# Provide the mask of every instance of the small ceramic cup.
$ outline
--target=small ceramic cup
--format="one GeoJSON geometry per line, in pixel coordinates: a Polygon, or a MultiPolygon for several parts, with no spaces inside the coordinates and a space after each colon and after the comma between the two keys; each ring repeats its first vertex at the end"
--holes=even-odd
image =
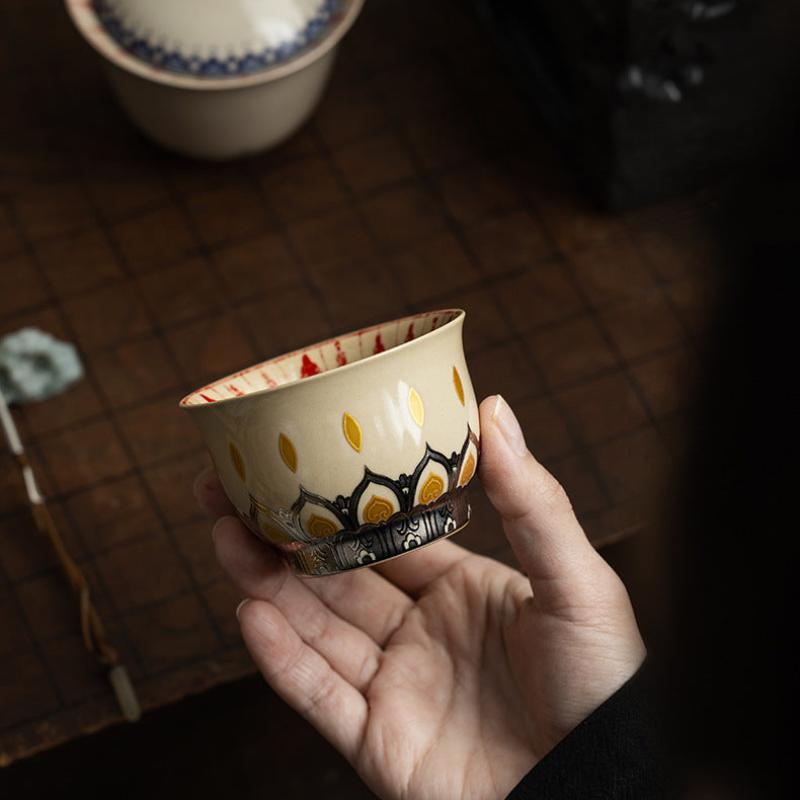
{"type": "Polygon", "coordinates": [[[455,533],[469,522],[470,510],[466,490],[478,467],[480,418],[461,343],[464,311],[451,309],[423,313],[354,332],[260,363],[191,393],[180,402],[202,430],[224,489],[244,522],[257,535],[280,550],[296,572],[306,575],[325,575],[387,560],[455,533]]]}
{"type": "Polygon", "coordinates": [[[226,160],[258,152],[278,145],[294,133],[315,110],[329,78],[338,46],[360,13],[364,0],[63,0],[78,31],[101,56],[112,88],[127,115],[147,136],[168,149],[197,159],[226,160]]]}

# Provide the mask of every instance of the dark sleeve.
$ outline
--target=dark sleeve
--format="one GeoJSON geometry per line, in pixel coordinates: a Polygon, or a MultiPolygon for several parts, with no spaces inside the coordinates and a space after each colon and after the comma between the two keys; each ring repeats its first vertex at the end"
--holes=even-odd
{"type": "Polygon", "coordinates": [[[508,796],[507,800],[563,800],[580,799],[647,800],[667,797],[663,750],[660,744],[659,728],[651,705],[652,695],[647,689],[647,675],[641,670],[571,732],[531,770],[508,796]]]}

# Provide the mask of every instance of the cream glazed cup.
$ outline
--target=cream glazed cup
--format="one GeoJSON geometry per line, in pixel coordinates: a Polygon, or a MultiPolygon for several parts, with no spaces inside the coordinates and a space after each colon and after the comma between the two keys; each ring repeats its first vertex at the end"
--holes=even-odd
{"type": "Polygon", "coordinates": [[[335,573],[391,559],[452,534],[467,525],[471,514],[466,488],[476,474],[480,449],[478,408],[463,352],[462,329],[466,313],[458,308],[422,313],[357,331],[260,363],[189,394],[180,403],[202,430],[224,489],[249,529],[280,551],[297,573],[315,576],[335,573]]]}

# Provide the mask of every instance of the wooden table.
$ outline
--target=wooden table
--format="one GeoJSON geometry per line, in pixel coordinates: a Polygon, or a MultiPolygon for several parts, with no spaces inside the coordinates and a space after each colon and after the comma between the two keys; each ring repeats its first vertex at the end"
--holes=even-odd
{"type": "MultiPolygon", "coordinates": [[[[209,529],[190,496],[192,479],[207,460],[198,435],[175,401],[191,387],[262,358],[349,329],[422,309],[455,305],[467,309],[466,348],[477,393],[501,392],[517,410],[532,448],[563,482],[592,540],[602,544],[638,530],[651,520],[670,465],[682,448],[686,393],[703,333],[704,307],[717,278],[703,197],[610,219],[590,211],[579,199],[558,156],[527,112],[475,23],[457,2],[371,2],[344,46],[326,97],[312,121],[280,150],[233,164],[194,164],[149,145],[128,123],[111,98],[94,55],[73,30],[60,4],[38,0],[6,0],[0,17],[0,335],[30,324],[78,344],[88,375],[60,397],[17,411],[17,419],[60,527],[92,585],[96,602],[127,662],[146,712],[253,673],[232,613],[239,598],[213,561],[209,529]]],[[[36,537],[11,460],[0,456],[0,763],[9,763],[120,721],[107,684],[81,645],[77,614],[47,545],[36,537]]],[[[511,555],[484,497],[474,490],[475,519],[459,543],[508,561],[511,555]]]]}

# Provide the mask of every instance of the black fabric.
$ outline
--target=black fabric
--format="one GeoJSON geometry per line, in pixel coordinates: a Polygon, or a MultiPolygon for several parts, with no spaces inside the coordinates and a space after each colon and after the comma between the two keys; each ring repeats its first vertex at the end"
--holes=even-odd
{"type": "Polygon", "coordinates": [[[668,797],[658,723],[650,707],[647,670],[642,669],[579,725],[532,769],[508,796],[506,800],[570,800],[574,798],[584,800],[626,799],[647,800],[668,797]]]}

